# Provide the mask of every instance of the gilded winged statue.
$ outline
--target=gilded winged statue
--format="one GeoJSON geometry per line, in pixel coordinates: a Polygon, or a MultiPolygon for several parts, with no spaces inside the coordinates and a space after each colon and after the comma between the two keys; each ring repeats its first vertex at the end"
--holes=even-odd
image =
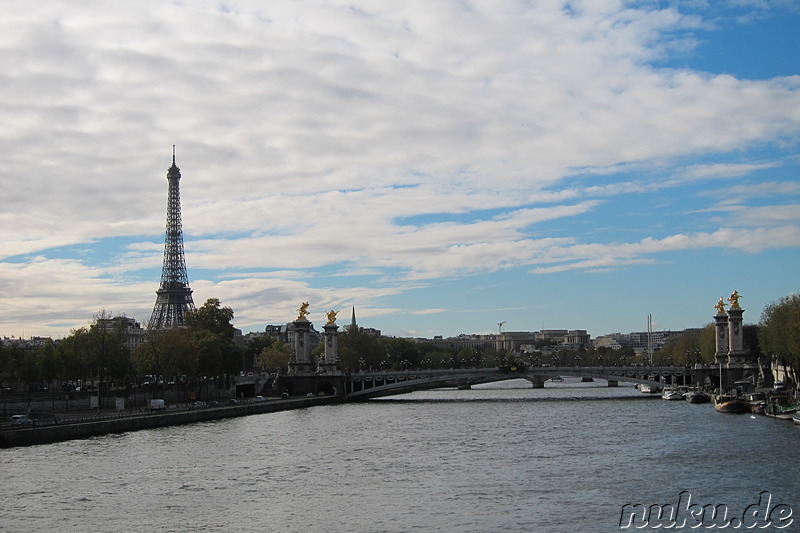
{"type": "Polygon", "coordinates": [[[308,311],[309,303],[307,302],[303,302],[298,310],[298,316],[297,320],[305,320],[305,317],[309,314],[308,311]]]}
{"type": "Polygon", "coordinates": [[[336,316],[338,313],[338,311],[330,310],[327,314],[328,325],[332,325],[334,324],[336,320],[336,316]]]}
{"type": "Polygon", "coordinates": [[[738,291],[735,290],[728,299],[729,302],[731,302],[731,309],[740,309],[739,300],[741,297],[738,292],[738,291]]]}

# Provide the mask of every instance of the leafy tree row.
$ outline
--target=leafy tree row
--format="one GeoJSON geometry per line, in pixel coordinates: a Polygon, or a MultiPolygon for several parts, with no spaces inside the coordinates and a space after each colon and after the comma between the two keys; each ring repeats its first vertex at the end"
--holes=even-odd
{"type": "MultiPolygon", "coordinates": [[[[235,373],[238,369],[256,366],[271,372],[287,370],[292,351],[292,347],[273,338],[257,338],[244,353],[233,343],[232,308],[221,306],[218,299],[212,298],[186,316],[186,327],[147,333],[145,341],[131,353],[125,346],[124,332],[105,310],[100,311],[90,327],[73,330],[69,336],[57,343],[48,342],[33,352],[0,344],[0,380],[5,383],[36,383],[57,381],[75,386],[93,384],[135,386],[137,376],[148,376],[166,379],[177,377],[188,387],[201,385],[210,379],[235,373]]],[[[338,336],[340,367],[348,371],[422,368],[495,367],[509,363],[507,354],[493,349],[446,349],[401,338],[379,338],[366,333],[361,328],[346,328],[338,336]]],[[[794,370],[800,367],[800,295],[792,294],[766,306],[757,325],[744,325],[745,348],[765,361],[775,359],[794,370]]],[[[713,362],[716,350],[714,325],[710,324],[701,329],[688,331],[669,340],[654,356],[654,364],[690,365],[713,362]]],[[[574,350],[561,350],[553,357],[538,353],[522,355],[520,362],[528,365],[623,364],[638,362],[633,349],[627,346],[618,351],[603,347],[574,350]]],[[[313,352],[316,357],[322,357],[323,349],[321,343],[313,352]]]]}
{"type": "Polygon", "coordinates": [[[126,347],[124,325],[118,321],[113,321],[105,309],[99,312],[90,326],[72,330],[69,336],[56,343],[49,341],[35,350],[23,350],[16,347],[0,346],[0,368],[2,381],[8,383],[25,383],[30,388],[41,382],[63,384],[65,391],[77,387],[98,388],[101,403],[111,387],[134,387],[140,384],[142,376],[153,376],[155,386],[174,380],[188,387],[204,385],[206,378],[218,378],[236,372],[242,361],[242,352],[233,342],[233,311],[228,307],[222,307],[218,299],[211,298],[203,306],[185,314],[186,327],[147,332],[143,342],[132,351],[126,347]]]}

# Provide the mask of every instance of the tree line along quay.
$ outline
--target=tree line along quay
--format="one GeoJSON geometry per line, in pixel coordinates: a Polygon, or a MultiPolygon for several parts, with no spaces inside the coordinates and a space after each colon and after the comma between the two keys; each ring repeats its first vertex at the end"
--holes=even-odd
{"type": "MultiPolygon", "coordinates": [[[[166,397],[177,403],[223,400],[237,396],[235,384],[238,378],[249,373],[286,374],[294,347],[276,337],[256,337],[245,347],[237,343],[233,310],[212,297],[201,306],[186,313],[185,326],[145,332],[141,342],[132,347],[127,340],[123,322],[113,319],[104,309],[98,313],[89,327],[72,330],[68,336],[59,340],[44,339],[33,349],[5,338],[0,348],[0,380],[3,386],[3,423],[8,423],[12,414],[6,406],[12,398],[16,404],[35,398],[52,399],[53,406],[73,400],[73,409],[87,394],[96,397],[96,409],[117,409],[116,398],[125,398],[125,410],[146,407],[148,399],[166,397]]],[[[345,371],[499,367],[516,364],[527,366],[619,365],[642,364],[681,366],[714,362],[715,334],[713,323],[672,336],[660,349],[650,354],[636,353],[630,345],[618,348],[586,346],[565,348],[543,341],[527,351],[497,349],[492,345],[462,348],[403,338],[385,337],[357,326],[354,321],[338,334],[338,366],[345,371]]],[[[783,369],[787,388],[794,389],[797,382],[796,369],[800,363],[800,295],[791,294],[765,307],[758,323],[744,326],[744,341],[752,357],[766,366],[783,369]]],[[[262,382],[259,390],[249,388],[247,396],[275,393],[262,382]]],[[[312,350],[313,357],[320,359],[325,349],[321,342],[312,350]]]]}

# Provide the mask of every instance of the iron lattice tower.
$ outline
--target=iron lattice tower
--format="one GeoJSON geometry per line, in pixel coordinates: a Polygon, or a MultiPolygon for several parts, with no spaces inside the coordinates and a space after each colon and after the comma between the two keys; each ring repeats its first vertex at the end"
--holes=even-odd
{"type": "Polygon", "coordinates": [[[148,324],[149,329],[162,329],[183,326],[186,312],[195,308],[192,297],[192,291],[189,286],[185,260],[181,219],[180,196],[179,184],[181,177],[180,171],[175,162],[175,151],[173,145],[173,157],[172,166],[168,169],[167,178],[169,183],[166,228],[165,243],[162,273],[160,287],[156,292],[157,296],[154,308],[148,324]]]}

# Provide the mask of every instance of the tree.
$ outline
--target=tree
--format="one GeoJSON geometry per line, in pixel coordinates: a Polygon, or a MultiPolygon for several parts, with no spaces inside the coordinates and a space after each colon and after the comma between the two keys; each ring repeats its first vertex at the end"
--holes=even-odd
{"type": "Polygon", "coordinates": [[[338,338],[339,356],[341,368],[353,370],[372,367],[379,368],[386,362],[386,350],[375,336],[364,333],[362,328],[346,328],[338,338]]]}
{"type": "Polygon", "coordinates": [[[185,324],[188,329],[192,331],[204,330],[221,336],[221,338],[232,342],[235,329],[232,323],[234,316],[233,310],[229,307],[221,307],[220,301],[216,298],[209,298],[201,307],[187,312],[185,318],[185,324]]]}
{"type": "Polygon", "coordinates": [[[63,377],[70,381],[76,386],[84,382],[90,373],[89,348],[89,330],[84,327],[71,330],[70,335],[62,340],[58,345],[58,349],[63,366],[63,377]]]}
{"type": "Polygon", "coordinates": [[[247,371],[254,370],[259,366],[259,358],[264,349],[270,347],[277,339],[270,337],[264,336],[262,337],[257,337],[252,340],[244,351],[243,358],[244,359],[243,370],[247,371]]]}
{"type": "Polygon", "coordinates": [[[149,375],[169,378],[184,375],[196,378],[198,370],[198,357],[191,334],[185,329],[181,328],[166,329],[148,332],[144,342],[135,348],[133,355],[134,367],[138,375],[149,375]]]}
{"type": "Polygon", "coordinates": [[[268,346],[264,346],[258,357],[258,366],[269,372],[274,373],[278,372],[285,373],[288,371],[288,366],[292,353],[292,347],[288,344],[282,342],[277,339],[271,338],[268,346]]]}
{"type": "Polygon", "coordinates": [[[797,383],[797,370],[800,364],[800,294],[794,294],[781,298],[779,302],[773,302],[767,305],[762,312],[758,337],[764,354],[779,361],[785,366],[785,370],[791,369],[793,382],[797,383]]]}
{"type": "Polygon", "coordinates": [[[234,315],[233,310],[229,307],[221,307],[219,299],[210,298],[199,308],[188,312],[185,318],[186,326],[192,335],[195,349],[198,355],[198,375],[221,378],[223,374],[235,373],[241,364],[242,358],[242,350],[233,343],[235,329],[232,322],[234,315]]]}
{"type": "MultiPolygon", "coordinates": [[[[408,339],[402,338],[387,337],[378,339],[378,344],[382,347],[378,354],[385,354],[384,358],[389,366],[396,369],[409,368],[415,368],[420,366],[420,351],[417,344],[408,339]]],[[[381,368],[383,360],[377,362],[377,364],[370,359],[367,364],[376,368],[381,368]]]]}
{"type": "Polygon", "coordinates": [[[94,320],[89,329],[87,351],[89,367],[92,371],[97,370],[98,394],[98,405],[102,407],[102,396],[108,389],[112,379],[125,379],[130,368],[130,354],[124,343],[123,324],[122,320],[116,320],[103,308],[94,316],[94,320]]]}
{"type": "Polygon", "coordinates": [[[690,329],[670,338],[656,354],[656,360],[657,364],[690,365],[700,362],[703,330],[694,329],[690,329]]]}
{"type": "Polygon", "coordinates": [[[37,363],[40,370],[41,377],[48,382],[48,386],[52,388],[54,380],[62,376],[62,362],[54,343],[50,340],[47,340],[44,345],[37,350],[37,363]]]}

